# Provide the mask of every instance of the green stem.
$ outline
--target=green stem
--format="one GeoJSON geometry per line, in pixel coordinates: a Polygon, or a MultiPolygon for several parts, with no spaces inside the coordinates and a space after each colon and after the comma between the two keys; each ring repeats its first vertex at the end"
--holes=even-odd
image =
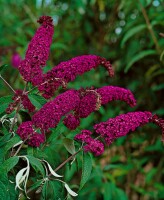
{"type": "MultiPolygon", "coordinates": [[[[21,107],[21,98],[18,104],[14,118],[10,128],[9,132],[12,132],[17,118],[18,113],[21,107]]],[[[24,94],[28,83],[26,82],[25,88],[24,88],[23,92],[24,94]]]]}
{"type": "Polygon", "coordinates": [[[0,77],[6,84],[15,94],[16,92],[15,91],[9,83],[0,75],[0,77]]]}
{"type": "MultiPolygon", "coordinates": [[[[82,149],[81,147],[80,149],[69,157],[67,158],[69,159],[67,159],[56,168],[54,170],[55,172],[59,170],[61,168],[68,162],[74,158],[74,156],[78,154],[82,149]]],[[[49,173],[51,174],[48,174],[48,178],[49,177],[53,174],[49,173]]]]}

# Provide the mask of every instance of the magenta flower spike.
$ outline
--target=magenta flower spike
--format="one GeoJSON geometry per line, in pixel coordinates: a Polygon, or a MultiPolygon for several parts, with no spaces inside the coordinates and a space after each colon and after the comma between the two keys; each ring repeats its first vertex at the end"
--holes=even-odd
{"type": "Polygon", "coordinates": [[[104,86],[104,87],[97,89],[96,88],[93,92],[92,90],[87,92],[86,93],[82,99],[81,98],[79,109],[75,111],[77,112],[79,117],[81,118],[85,118],[94,111],[98,109],[99,109],[100,106],[97,106],[97,104],[103,105],[108,103],[112,101],[118,100],[126,102],[126,103],[132,107],[133,107],[136,105],[136,101],[131,91],[120,87],[114,86],[104,86]]]}
{"type": "Polygon", "coordinates": [[[94,125],[94,129],[96,133],[100,135],[104,138],[107,145],[109,145],[117,138],[127,135],[130,131],[134,131],[137,127],[144,125],[150,122],[152,118],[152,113],[147,111],[143,112],[139,111],[135,112],[130,112],[126,114],[122,114],[114,118],[112,118],[105,122],[102,122],[98,124],[94,125]]]}
{"type": "Polygon", "coordinates": [[[75,140],[83,142],[86,144],[83,148],[85,152],[90,152],[94,154],[96,156],[97,156],[101,155],[104,151],[104,144],[98,140],[94,139],[91,137],[92,133],[91,131],[87,130],[82,130],[80,134],[77,134],[74,138],[75,140]]]}
{"type": "Polygon", "coordinates": [[[56,66],[51,70],[45,74],[43,83],[41,84],[40,84],[39,88],[38,88],[41,93],[43,93],[43,96],[48,99],[48,98],[52,97],[59,86],[64,85],[64,86],[69,82],[73,81],[76,77],[77,75],[81,75],[86,72],[89,71],[94,68],[98,67],[99,65],[103,65],[108,71],[110,76],[114,76],[114,72],[111,65],[109,61],[106,60],[106,59],[99,56],[93,55],[84,55],[82,56],[78,56],[67,61],[63,62],[62,62],[56,66]]]}
{"type": "Polygon", "coordinates": [[[128,89],[123,88],[115,86],[105,86],[96,90],[98,94],[99,93],[101,97],[101,104],[103,105],[109,103],[111,101],[118,100],[126,102],[129,106],[134,107],[136,104],[136,100],[132,92],[128,89]]]}
{"type": "Polygon", "coordinates": [[[40,129],[46,131],[50,128],[56,127],[60,120],[62,116],[66,115],[67,113],[76,108],[79,104],[80,100],[78,91],[74,90],[69,90],[59,95],[53,100],[47,103],[37,112],[33,115],[32,120],[33,124],[38,128],[42,128],[40,129]]]}
{"type": "Polygon", "coordinates": [[[75,130],[80,123],[74,123],[76,118],[76,121],[80,122],[80,118],[84,118],[88,117],[91,113],[99,109],[101,105],[103,105],[115,100],[118,100],[126,102],[126,103],[132,107],[136,105],[136,100],[134,96],[130,90],[115,86],[104,86],[104,87],[97,89],[91,89],[81,90],[81,97],[79,106],[74,110],[74,115],[68,115],[67,118],[64,119],[64,123],[68,129],[75,130]],[[72,120],[73,118],[74,116],[74,121],[72,120]]]}
{"type": "Polygon", "coordinates": [[[37,30],[34,36],[28,46],[28,48],[26,52],[25,59],[21,61],[21,62],[18,68],[22,76],[25,81],[32,82],[34,86],[35,85],[41,84],[43,80],[43,73],[41,67],[43,67],[45,66],[49,56],[50,46],[52,42],[52,39],[54,31],[53,21],[51,17],[47,16],[43,16],[39,18],[38,23],[42,24],[41,25],[37,30]]]}
{"type": "Polygon", "coordinates": [[[19,127],[17,130],[17,134],[20,136],[23,141],[26,140],[26,141],[28,144],[28,145],[36,147],[39,147],[41,143],[43,143],[45,141],[45,137],[43,133],[41,134],[36,132],[34,129],[31,121],[25,121],[27,122],[23,122],[19,127]]]}
{"type": "Polygon", "coordinates": [[[112,118],[106,121],[107,122],[102,122],[98,124],[94,125],[95,134],[96,133],[100,135],[97,139],[94,139],[90,136],[94,136],[92,132],[88,130],[82,130],[81,133],[77,134],[74,138],[75,140],[80,141],[85,143],[86,145],[83,147],[84,151],[93,153],[96,157],[97,156],[101,155],[104,151],[104,146],[101,141],[98,140],[99,137],[103,138],[106,144],[109,145],[116,139],[123,136],[127,135],[129,132],[134,131],[139,127],[147,124],[148,123],[152,122],[159,126],[162,130],[162,141],[164,141],[164,120],[159,118],[157,115],[152,115],[152,113],[148,111],[143,111],[145,112],[139,111],[135,111],[137,112],[131,112],[124,114],[122,114],[114,118],[112,118]]]}

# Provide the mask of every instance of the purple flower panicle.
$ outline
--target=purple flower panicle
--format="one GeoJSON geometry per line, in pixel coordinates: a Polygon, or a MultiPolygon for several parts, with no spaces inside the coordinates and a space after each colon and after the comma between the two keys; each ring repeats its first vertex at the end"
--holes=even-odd
{"type": "Polygon", "coordinates": [[[91,138],[92,132],[88,130],[82,130],[80,134],[77,134],[74,138],[75,140],[85,142],[86,144],[83,148],[85,152],[91,152],[96,156],[97,156],[101,155],[104,151],[104,147],[103,143],[98,140],[94,139],[92,137],[91,138]]]}
{"type": "Polygon", "coordinates": [[[134,107],[136,104],[136,98],[135,100],[134,96],[130,90],[123,88],[115,86],[105,86],[96,90],[101,96],[101,104],[106,104],[110,102],[111,101],[118,100],[126,102],[126,103],[132,107],[134,107]]]}
{"type": "MultiPolygon", "coordinates": [[[[147,111],[143,112],[139,111],[137,112],[130,112],[126,114],[122,114],[114,118],[109,119],[108,121],[97,124],[94,127],[95,132],[101,135],[101,136],[105,141],[107,145],[109,145],[117,138],[127,135],[130,131],[134,131],[137,127],[144,125],[152,121],[152,113],[147,111]]],[[[91,135],[93,135],[91,131],[87,130],[83,130],[80,134],[78,134],[73,138],[76,140],[81,141],[86,143],[87,145],[84,146],[84,151],[88,151],[93,153],[96,157],[97,156],[101,155],[104,151],[104,147],[103,143],[98,140],[92,138],[91,135]]],[[[156,122],[159,123],[159,122],[160,121],[156,122]]],[[[160,124],[161,126],[161,121],[160,124]]]]}
{"type": "Polygon", "coordinates": [[[110,76],[114,76],[114,72],[111,65],[109,61],[106,60],[106,59],[99,56],[93,55],[84,55],[82,56],[78,56],[67,61],[63,62],[62,62],[56,66],[51,70],[45,74],[44,79],[42,83],[39,87],[40,92],[43,93],[43,96],[48,99],[49,98],[53,96],[58,87],[69,82],[73,81],[76,77],[77,75],[81,75],[86,72],[102,64],[108,71],[110,76]]]}
{"type": "Polygon", "coordinates": [[[64,119],[63,122],[65,126],[71,130],[73,130],[77,128],[80,124],[80,121],[79,117],[72,114],[68,114],[64,119]]]}
{"type": "Polygon", "coordinates": [[[92,132],[88,130],[82,130],[81,133],[77,134],[74,138],[76,140],[81,141],[87,143],[89,143],[91,138],[92,132]]]}
{"type": "Polygon", "coordinates": [[[36,32],[30,43],[29,42],[28,48],[26,53],[25,58],[20,64],[18,68],[21,74],[25,81],[28,81],[33,83],[33,85],[37,85],[42,83],[43,79],[43,73],[41,67],[45,66],[48,59],[49,55],[50,46],[52,42],[52,39],[54,31],[53,21],[51,17],[47,16],[41,16],[38,21],[41,25],[36,32]]]}
{"type": "Polygon", "coordinates": [[[30,121],[25,121],[27,122],[23,122],[19,127],[17,130],[17,134],[20,136],[23,141],[26,140],[28,144],[28,145],[36,147],[39,147],[41,143],[43,143],[45,141],[45,137],[43,133],[41,134],[36,132],[33,128],[32,122],[30,121]]]}
{"type": "Polygon", "coordinates": [[[104,138],[107,145],[110,145],[115,139],[126,135],[131,131],[133,131],[138,127],[146,124],[149,123],[152,117],[152,113],[147,111],[143,112],[137,111],[139,112],[130,112],[126,114],[122,114],[114,118],[112,118],[105,122],[101,122],[101,123],[95,125],[94,128],[95,132],[99,134],[104,138]]]}
{"type": "MultiPolygon", "coordinates": [[[[123,101],[130,105],[132,107],[136,105],[136,100],[134,97],[134,96],[131,91],[120,87],[112,86],[104,86],[104,87],[97,89],[88,89],[84,90],[84,89],[79,90],[80,96],[80,103],[78,107],[74,110],[75,116],[77,116],[77,118],[85,118],[89,116],[94,111],[99,109],[101,105],[109,103],[110,101],[119,100],[123,101]]],[[[78,124],[78,122],[76,125],[72,126],[75,130],[77,128],[78,124]]],[[[69,121],[69,117],[67,117],[67,122],[69,121]]],[[[68,128],[70,128],[66,125],[70,123],[65,123],[65,124],[68,128]]]]}
{"type": "Polygon", "coordinates": [[[90,142],[86,145],[83,147],[85,152],[90,152],[94,154],[94,156],[100,156],[104,151],[104,144],[98,140],[91,138],[90,142]]]}
{"type": "Polygon", "coordinates": [[[50,128],[56,127],[60,120],[62,116],[66,115],[68,113],[75,108],[79,104],[80,100],[79,96],[78,91],[74,90],[69,90],[57,96],[54,100],[47,103],[37,112],[33,115],[32,120],[32,121],[35,126],[35,127],[40,128],[45,131],[46,131],[50,128]]]}
{"type": "Polygon", "coordinates": [[[77,116],[78,115],[81,118],[85,118],[89,116],[90,114],[96,110],[101,106],[101,96],[96,93],[96,91],[92,90],[94,91],[90,90],[92,91],[85,92],[87,93],[83,95],[80,101],[79,108],[78,106],[75,112],[77,116]],[[98,103],[100,106],[97,106],[98,103]]]}

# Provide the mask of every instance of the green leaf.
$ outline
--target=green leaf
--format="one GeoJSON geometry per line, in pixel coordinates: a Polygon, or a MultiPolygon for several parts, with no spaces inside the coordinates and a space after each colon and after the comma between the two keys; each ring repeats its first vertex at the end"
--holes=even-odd
{"type": "Polygon", "coordinates": [[[73,139],[65,138],[63,139],[63,143],[66,149],[70,154],[74,154],[75,153],[75,149],[74,140],[73,139]]]}
{"type": "Polygon", "coordinates": [[[41,200],[45,200],[48,199],[48,182],[44,182],[46,183],[43,185],[41,196],[41,200]]]}
{"type": "Polygon", "coordinates": [[[5,153],[6,152],[11,148],[17,143],[22,140],[20,138],[18,135],[14,135],[16,136],[12,137],[6,145],[4,149],[5,153]]]}
{"type": "Polygon", "coordinates": [[[41,172],[44,177],[45,173],[45,172],[43,167],[41,163],[38,159],[33,156],[29,155],[25,156],[28,158],[30,163],[35,170],[37,169],[41,172]]]}
{"type": "Polygon", "coordinates": [[[35,155],[34,154],[34,148],[29,146],[27,149],[27,154],[31,156],[35,155]]]}
{"type": "Polygon", "coordinates": [[[2,137],[1,136],[0,143],[0,147],[4,145],[5,145],[6,141],[7,143],[11,136],[11,133],[9,133],[7,134],[2,137]]]}
{"type": "Polygon", "coordinates": [[[9,172],[18,162],[19,161],[19,157],[17,156],[13,156],[15,157],[11,157],[5,161],[4,162],[1,166],[0,168],[0,172],[2,172],[2,174],[5,170],[5,172],[9,172]]]}
{"type": "Polygon", "coordinates": [[[31,190],[31,191],[37,188],[42,184],[42,180],[40,180],[36,182],[31,186],[30,186],[29,190],[31,190]]]}
{"type": "Polygon", "coordinates": [[[7,189],[5,185],[0,181],[0,199],[4,199],[5,200],[7,195],[7,189]]]}
{"type": "Polygon", "coordinates": [[[103,199],[106,200],[115,200],[113,198],[113,194],[115,190],[115,185],[113,183],[107,182],[108,183],[104,183],[103,186],[104,191],[103,192],[103,199]]]}
{"type": "Polygon", "coordinates": [[[136,34],[136,33],[140,32],[145,29],[147,28],[146,24],[141,24],[143,25],[134,26],[136,27],[132,28],[129,30],[127,32],[123,38],[121,43],[121,47],[125,46],[124,45],[128,40],[130,38],[136,34]]]}
{"type": "Polygon", "coordinates": [[[12,102],[12,95],[8,95],[8,96],[1,97],[0,100],[0,105],[12,102]]]}
{"type": "Polygon", "coordinates": [[[47,102],[46,99],[41,96],[40,96],[36,94],[28,94],[28,96],[31,102],[35,107],[39,109],[47,102]]]}
{"type": "Polygon", "coordinates": [[[5,111],[8,106],[11,101],[12,103],[12,97],[10,94],[9,96],[5,96],[0,98],[0,113],[1,115],[4,111],[5,113],[5,111]]]}
{"type": "Polygon", "coordinates": [[[144,51],[143,51],[139,53],[130,60],[124,71],[125,73],[128,72],[128,71],[134,63],[145,57],[150,55],[154,55],[158,53],[154,50],[146,50],[144,51]]]}
{"type": "MultiPolygon", "coordinates": [[[[15,186],[14,184],[9,182],[9,180],[14,180],[14,177],[9,176],[9,178],[6,173],[2,172],[4,173],[0,173],[0,195],[1,195],[2,189],[2,187],[4,192],[5,191],[6,191],[6,194],[4,199],[7,200],[17,200],[18,198],[18,190],[15,190],[15,186]],[[3,184],[5,185],[5,190],[4,189],[4,187],[1,185],[3,184]]],[[[1,196],[0,197],[1,200],[1,196]]]]}
{"type": "Polygon", "coordinates": [[[164,89],[164,83],[160,83],[162,84],[154,85],[152,86],[152,90],[155,91],[159,91],[164,89]]]}
{"type": "Polygon", "coordinates": [[[89,179],[91,174],[92,168],[92,159],[89,153],[84,153],[83,156],[82,171],[82,175],[80,185],[80,189],[79,189],[80,191],[89,179]]]}
{"type": "Polygon", "coordinates": [[[9,66],[6,64],[5,64],[1,66],[0,69],[0,74],[1,74],[3,70],[7,67],[9,66]]]}
{"type": "Polygon", "coordinates": [[[128,198],[126,194],[122,189],[116,188],[116,198],[114,199],[118,200],[116,199],[123,200],[128,200],[128,198]]]}

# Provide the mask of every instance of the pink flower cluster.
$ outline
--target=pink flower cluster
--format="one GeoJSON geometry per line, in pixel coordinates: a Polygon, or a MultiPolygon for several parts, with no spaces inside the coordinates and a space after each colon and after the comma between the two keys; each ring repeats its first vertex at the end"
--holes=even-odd
{"type": "MultiPolygon", "coordinates": [[[[101,122],[101,123],[95,125],[94,128],[95,132],[100,135],[104,139],[106,144],[109,145],[117,138],[127,135],[130,131],[134,131],[137,127],[144,125],[148,123],[152,120],[152,114],[147,111],[143,112],[139,111],[137,112],[130,112],[126,114],[122,114],[105,122],[101,122]]],[[[88,130],[83,130],[85,131],[81,131],[81,133],[77,134],[74,139],[80,141],[84,142],[88,145],[84,146],[84,151],[89,151],[93,153],[96,156],[101,155],[104,151],[104,147],[102,143],[98,140],[91,138],[91,136],[92,132],[88,130]]]]}
{"type": "Polygon", "coordinates": [[[111,65],[109,61],[106,60],[106,59],[99,56],[93,55],[84,55],[82,56],[78,56],[67,61],[63,62],[56,66],[51,70],[45,74],[44,79],[42,84],[40,84],[39,88],[38,88],[41,93],[43,93],[43,96],[48,99],[48,98],[52,97],[59,86],[64,85],[64,86],[69,82],[73,81],[76,77],[77,75],[81,75],[86,72],[102,64],[108,71],[110,76],[114,76],[114,72],[111,65]]]}
{"type": "Polygon", "coordinates": [[[49,53],[51,42],[52,44],[52,39],[54,31],[53,21],[51,17],[47,16],[41,16],[38,21],[41,25],[36,32],[34,36],[28,46],[27,53],[26,51],[25,59],[21,61],[20,65],[19,65],[18,69],[22,76],[25,81],[32,82],[34,86],[35,85],[41,84],[43,80],[43,75],[42,71],[41,66],[43,67],[46,65],[46,61],[48,60],[49,53]]]}
{"type": "Polygon", "coordinates": [[[79,103],[80,99],[78,93],[78,91],[74,90],[69,90],[59,95],[53,100],[47,103],[37,112],[33,115],[32,119],[33,125],[34,123],[35,127],[40,128],[43,130],[47,131],[49,128],[56,127],[59,122],[61,118],[61,117],[65,115],[76,107],[79,103]]]}
{"type": "Polygon", "coordinates": [[[122,114],[114,118],[112,118],[105,122],[101,122],[101,123],[95,125],[94,128],[95,132],[101,135],[105,140],[106,144],[110,145],[113,141],[114,139],[127,135],[130,131],[134,131],[137,127],[144,125],[150,122],[150,120],[152,117],[152,113],[146,111],[144,112],[136,111],[138,112],[130,112],[126,114],[122,114]]]}
{"type": "Polygon", "coordinates": [[[30,121],[25,121],[27,122],[23,122],[19,127],[17,131],[17,133],[21,138],[23,140],[27,140],[28,145],[36,147],[39,147],[41,143],[43,143],[45,141],[45,137],[43,133],[40,133],[42,134],[36,132],[33,128],[32,122],[30,121]]]}
{"type": "Polygon", "coordinates": [[[35,106],[32,104],[27,95],[23,90],[16,90],[16,92],[12,98],[15,101],[9,104],[7,110],[6,108],[6,113],[8,113],[8,114],[12,112],[18,105],[20,102],[23,106],[25,110],[26,109],[30,112],[34,112],[35,110],[35,106]]]}
{"type": "Polygon", "coordinates": [[[91,136],[92,132],[88,130],[82,130],[81,133],[76,135],[74,139],[78,141],[81,141],[86,143],[87,144],[83,147],[85,152],[91,152],[96,156],[97,156],[101,155],[104,151],[104,147],[103,143],[98,140],[92,138],[91,136]]]}
{"type": "MultiPolygon", "coordinates": [[[[50,128],[56,127],[63,116],[65,116],[63,123],[69,128],[73,130],[80,125],[80,118],[85,118],[103,105],[115,100],[123,101],[132,107],[136,105],[136,101],[131,91],[117,86],[105,86],[98,89],[91,88],[87,89],[73,90],[73,89],[66,91],[47,103],[38,111],[32,116],[32,121],[27,121],[22,123],[17,130],[17,134],[30,145],[37,147],[45,141],[45,134],[48,133],[50,128]]],[[[86,55],[78,56],[67,61],[62,62],[53,68],[45,74],[43,74],[42,67],[44,67],[49,56],[50,47],[54,31],[53,21],[51,17],[47,16],[41,16],[38,21],[41,24],[28,46],[24,60],[21,61],[18,68],[24,80],[32,83],[32,85],[36,86],[43,96],[47,99],[53,96],[55,91],[61,86],[66,87],[66,84],[76,79],[76,76],[84,74],[86,72],[96,68],[100,65],[103,65],[107,70],[111,77],[115,74],[109,61],[102,57],[94,55],[86,55]]],[[[138,127],[146,124],[152,122],[161,127],[164,136],[164,120],[160,119],[155,115],[147,111],[143,112],[139,111],[137,112],[130,112],[126,114],[122,114],[105,122],[102,122],[94,126],[95,133],[99,135],[96,139],[90,130],[84,130],[75,136],[75,140],[84,142],[85,144],[83,148],[85,152],[91,152],[96,156],[101,155],[104,151],[104,144],[98,138],[103,138],[106,144],[109,145],[117,138],[124,136],[138,127]]],[[[30,112],[34,112],[35,108],[30,101],[25,91],[17,90],[13,98],[14,102],[10,104],[6,111],[8,113],[12,112],[15,107],[20,103],[30,112]]]]}
{"type": "Polygon", "coordinates": [[[78,125],[79,127],[79,122],[80,118],[84,118],[88,117],[91,113],[100,108],[100,106],[108,103],[112,101],[117,100],[123,101],[125,102],[132,107],[136,105],[136,101],[131,91],[120,87],[112,86],[104,86],[104,87],[97,89],[88,89],[79,91],[80,93],[80,103],[78,107],[74,110],[74,120],[72,120],[73,118],[73,113],[72,115],[68,115],[64,121],[64,124],[70,129],[76,129],[78,125]]]}

